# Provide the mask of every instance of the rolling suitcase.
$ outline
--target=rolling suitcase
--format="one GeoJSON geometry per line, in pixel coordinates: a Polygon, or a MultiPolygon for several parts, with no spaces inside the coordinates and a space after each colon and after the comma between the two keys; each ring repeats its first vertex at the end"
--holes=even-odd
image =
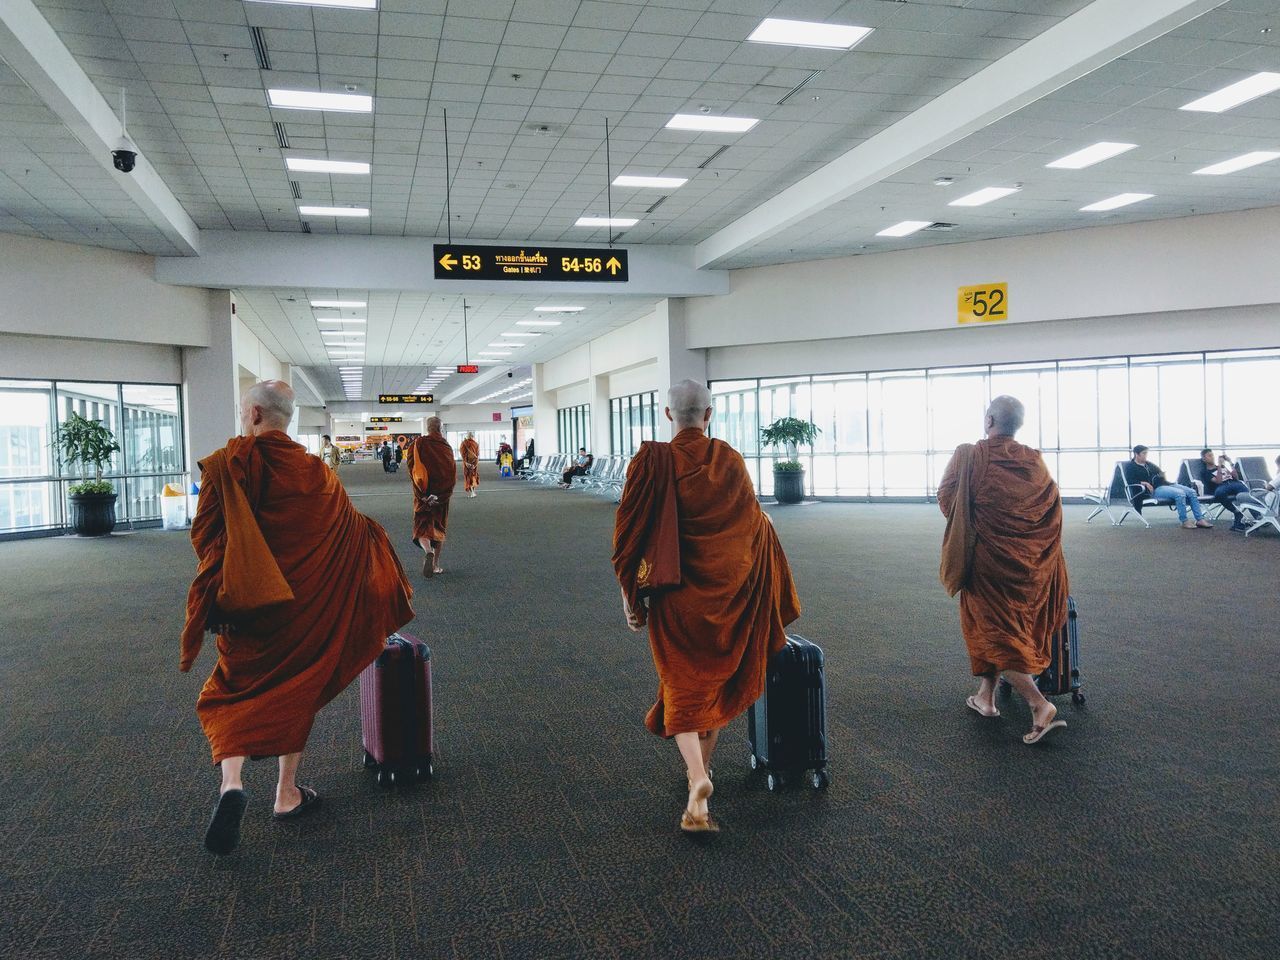
{"type": "Polygon", "coordinates": [[[362,734],[365,767],[375,769],[377,785],[387,787],[429,778],[433,773],[433,726],[431,653],[426,644],[407,634],[394,634],[387,639],[384,650],[359,676],[362,734]]]}
{"type": "MultiPolygon", "coordinates": [[[[1051,648],[1051,661],[1048,667],[1035,678],[1036,686],[1045,697],[1070,694],[1075,704],[1083,704],[1086,698],[1081,691],[1082,683],[1079,666],[1079,650],[1077,606],[1073,597],[1068,597],[1068,614],[1066,623],[1053,637],[1051,648]]],[[[999,684],[1003,690],[1009,687],[1008,682],[1002,678],[999,684]]]]}
{"type": "Polygon", "coordinates": [[[748,735],[751,751],[749,762],[752,769],[766,770],[766,786],[772,791],[779,789],[787,779],[808,774],[814,788],[825,788],[831,781],[827,769],[824,656],[821,648],[799,636],[788,636],[786,646],[769,662],[763,696],[748,711],[748,735]]]}

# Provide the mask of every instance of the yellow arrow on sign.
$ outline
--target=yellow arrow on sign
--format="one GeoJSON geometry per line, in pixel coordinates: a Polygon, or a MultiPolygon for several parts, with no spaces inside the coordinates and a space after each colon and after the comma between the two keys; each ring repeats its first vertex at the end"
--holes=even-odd
{"type": "Polygon", "coordinates": [[[453,267],[457,265],[458,261],[452,254],[447,253],[440,258],[439,262],[442,267],[448,271],[451,271],[453,267]]]}
{"type": "Polygon", "coordinates": [[[606,263],[606,265],[609,269],[612,275],[616,275],[621,266],[620,261],[615,257],[611,257],[606,263]]]}

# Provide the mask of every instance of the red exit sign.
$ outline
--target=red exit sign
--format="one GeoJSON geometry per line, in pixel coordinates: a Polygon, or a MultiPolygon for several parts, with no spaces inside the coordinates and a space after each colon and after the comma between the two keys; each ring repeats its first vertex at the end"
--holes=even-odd
{"type": "Polygon", "coordinates": [[[456,370],[457,374],[476,374],[480,371],[478,365],[470,364],[465,364],[461,365],[457,365],[456,370]]]}

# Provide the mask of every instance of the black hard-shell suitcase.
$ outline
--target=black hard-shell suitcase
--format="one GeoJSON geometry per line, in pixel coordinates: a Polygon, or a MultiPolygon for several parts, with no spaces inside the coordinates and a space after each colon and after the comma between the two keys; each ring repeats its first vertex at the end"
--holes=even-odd
{"type": "Polygon", "coordinates": [[[433,773],[433,724],[431,654],[426,644],[407,634],[394,634],[387,639],[385,649],[359,676],[364,766],[375,769],[379,786],[389,786],[429,778],[433,773]]]}
{"type": "Polygon", "coordinates": [[[808,775],[815,789],[828,786],[824,656],[820,647],[799,636],[788,636],[786,646],[768,664],[764,694],[748,711],[748,737],[751,750],[750,767],[765,770],[768,790],[778,790],[787,779],[808,775]]]}
{"type": "MultiPolygon", "coordinates": [[[[1066,623],[1053,637],[1051,648],[1051,661],[1048,667],[1034,679],[1042,695],[1051,696],[1070,694],[1074,703],[1083,704],[1086,698],[1081,691],[1082,681],[1079,666],[1079,643],[1077,606],[1073,597],[1068,597],[1068,614],[1066,623]]],[[[1009,683],[1001,678],[1001,688],[1007,688],[1009,683]]]]}

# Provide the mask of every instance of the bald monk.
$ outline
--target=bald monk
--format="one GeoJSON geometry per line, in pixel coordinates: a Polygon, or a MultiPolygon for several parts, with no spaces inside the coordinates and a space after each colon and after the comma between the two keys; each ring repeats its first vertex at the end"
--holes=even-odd
{"type": "Polygon", "coordinates": [[[445,571],[439,564],[442,547],[446,537],[450,497],[456,484],[456,469],[453,450],[442,434],[442,421],[437,416],[427,419],[427,435],[416,438],[408,448],[406,462],[414,493],[413,539],[424,551],[423,576],[429,579],[445,571]]]}
{"type": "Polygon", "coordinates": [[[247,798],[241,781],[245,757],[279,757],[274,819],[287,821],[310,813],[321,801],[315,790],[297,785],[297,771],[316,713],[346,687],[383,649],[385,637],[413,618],[410,587],[383,529],[353,508],[335,472],[284,434],[294,408],[293,391],[281,381],[266,381],[246,390],[240,408],[242,434],[200,462],[204,481],[190,535],[199,563],[189,594],[179,669],[190,671],[207,631],[217,634],[217,661],[199,696],[196,711],[222,776],[220,796],[204,842],[213,853],[225,856],[237,847],[247,798]]]}
{"type": "Polygon", "coordinates": [[[622,589],[624,615],[633,632],[648,624],[651,650],[659,680],[658,699],[644,720],[650,732],[674,739],[687,768],[689,795],[679,826],[688,834],[719,830],[707,809],[712,790],[709,767],[720,730],[762,696],[768,660],[785,646],[785,626],[799,617],[800,608],[786,557],[769,520],[760,507],[742,457],[726,443],[705,436],[712,415],[710,394],[704,385],[686,379],[671,388],[665,413],[677,432],[671,443],[644,442],[629,466],[622,501],[616,514],[613,565],[622,589]]]}
{"type": "Polygon", "coordinates": [[[472,432],[468,432],[465,438],[460,445],[459,452],[463,467],[464,489],[472,498],[476,496],[476,489],[479,485],[479,465],[480,447],[472,432]]]}
{"type": "Polygon", "coordinates": [[[1032,728],[1022,739],[1032,745],[1067,723],[1056,718],[1056,707],[1041,694],[1032,678],[1050,664],[1052,638],[1067,620],[1068,578],[1061,546],[1062,510],[1060,494],[1038,451],[1015,442],[1014,435],[1024,421],[1024,405],[1013,397],[994,398],[985,416],[986,439],[957,447],[938,489],[938,502],[947,520],[940,574],[950,596],[960,592],[960,619],[974,675],[980,678],[978,692],[967,700],[968,707],[987,719],[1001,716],[994,700],[998,676],[1002,673],[1032,708],[1032,728]]]}

